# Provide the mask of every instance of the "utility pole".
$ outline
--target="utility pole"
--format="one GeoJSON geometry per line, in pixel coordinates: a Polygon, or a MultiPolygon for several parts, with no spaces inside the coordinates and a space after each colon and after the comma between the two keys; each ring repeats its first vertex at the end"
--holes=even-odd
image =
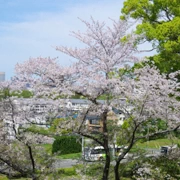
{"type": "Polygon", "coordinates": [[[83,135],[82,137],[82,157],[84,161],[85,158],[84,145],[85,140],[83,135]]]}

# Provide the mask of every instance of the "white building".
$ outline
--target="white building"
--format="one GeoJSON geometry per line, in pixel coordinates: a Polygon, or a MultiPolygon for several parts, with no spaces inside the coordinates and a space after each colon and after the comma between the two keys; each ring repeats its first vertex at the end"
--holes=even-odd
{"type": "MultiPolygon", "coordinates": [[[[26,98],[15,98],[17,99],[12,99],[11,103],[7,101],[8,102],[1,102],[0,110],[2,113],[1,112],[2,119],[3,119],[6,126],[6,130],[7,130],[10,136],[14,136],[13,127],[17,130],[19,127],[23,127],[26,126],[26,127],[31,124],[42,125],[40,126],[46,127],[47,121],[50,118],[58,117],[58,114],[60,114],[62,110],[65,111],[73,111],[77,112],[77,113],[83,109],[84,109],[88,108],[91,101],[84,99],[63,99],[59,100],[60,106],[56,105],[55,101],[51,100],[38,99],[34,100],[26,98]],[[52,115],[55,110],[56,114],[53,117],[49,115],[51,114],[52,115]],[[60,110],[60,112],[57,111],[60,110]],[[13,110],[12,108],[13,105],[13,110]]],[[[122,125],[124,121],[126,115],[121,112],[123,111],[118,110],[114,108],[115,109],[112,109],[113,114],[112,117],[117,120],[117,125],[122,125]]],[[[99,103],[104,104],[105,104],[105,100],[98,100],[99,103]]],[[[87,118],[87,124],[94,125],[87,118]]],[[[96,117],[92,122],[97,123],[93,121],[99,121],[98,117],[97,119],[96,117]]],[[[124,99],[122,101],[124,104],[124,99]]],[[[90,119],[92,120],[92,116],[90,119]]]]}
{"type": "Polygon", "coordinates": [[[31,99],[21,98],[16,98],[18,99],[13,99],[2,101],[0,103],[0,113],[1,111],[0,117],[3,121],[4,125],[5,125],[4,130],[7,131],[7,135],[12,139],[14,138],[15,132],[15,131],[19,131],[17,130],[22,127],[26,127],[33,124],[39,125],[46,128],[47,120],[52,117],[52,112],[57,112],[57,108],[54,102],[54,101],[49,100],[37,99],[35,101],[31,99]]]}

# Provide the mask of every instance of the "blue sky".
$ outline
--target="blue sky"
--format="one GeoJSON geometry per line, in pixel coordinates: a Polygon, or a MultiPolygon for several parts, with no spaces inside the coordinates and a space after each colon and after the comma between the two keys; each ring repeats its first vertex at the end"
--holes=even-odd
{"type": "Polygon", "coordinates": [[[40,56],[45,57],[49,56],[52,57],[59,57],[60,62],[64,65],[68,65],[71,61],[70,58],[62,54],[54,49],[54,47],[60,45],[64,45],[74,47],[79,46],[78,41],[69,35],[69,32],[72,30],[76,31],[79,30],[83,31],[85,28],[83,24],[78,20],[78,17],[87,20],[92,16],[95,19],[102,21],[109,22],[108,18],[110,17],[116,20],[119,18],[121,9],[123,4],[123,0],[53,0],[0,0],[0,71],[5,72],[6,74],[6,79],[10,79],[14,74],[14,68],[15,64],[20,63],[26,60],[30,57],[36,57],[40,56]]]}

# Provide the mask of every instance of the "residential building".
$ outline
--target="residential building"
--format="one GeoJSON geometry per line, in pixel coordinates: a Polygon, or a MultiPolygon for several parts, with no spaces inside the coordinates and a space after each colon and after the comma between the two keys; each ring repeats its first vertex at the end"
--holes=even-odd
{"type": "MultiPolygon", "coordinates": [[[[55,110],[57,114],[56,115],[60,117],[71,116],[76,119],[79,113],[82,109],[86,109],[90,106],[91,101],[84,99],[62,99],[60,100],[61,104],[58,109],[55,104],[53,100],[36,99],[35,101],[31,99],[25,98],[18,98],[13,100],[13,104],[15,108],[14,111],[16,120],[16,124],[15,125],[17,129],[23,126],[27,126],[32,123],[35,124],[39,124],[44,127],[46,127],[47,121],[49,117],[47,112],[49,111],[53,112],[55,110]],[[62,109],[65,113],[64,114],[60,112],[62,112],[62,109]]],[[[91,113],[86,116],[86,121],[87,129],[92,132],[103,131],[103,123],[100,117],[95,114],[97,113],[91,113]]],[[[3,117],[6,117],[5,122],[8,131],[10,136],[13,136],[12,125],[14,124],[12,120],[12,113],[8,106],[8,101],[5,107],[5,104],[0,104],[0,110],[5,116],[3,117]]],[[[125,114],[121,111],[115,108],[113,108],[111,112],[108,113],[108,120],[114,122],[118,125],[122,125],[125,118],[125,114]]],[[[105,100],[98,100],[99,103],[104,104],[105,104],[105,100]]]]}
{"type": "MultiPolygon", "coordinates": [[[[87,122],[88,130],[94,132],[98,131],[102,132],[103,130],[103,122],[101,118],[99,117],[101,116],[92,115],[90,115],[86,117],[87,122]]],[[[125,118],[125,114],[122,113],[124,112],[118,111],[119,112],[115,111],[112,110],[112,111],[108,113],[107,118],[108,121],[110,122],[110,121],[114,123],[119,126],[121,126],[123,123],[125,118]]]]}
{"type": "Polygon", "coordinates": [[[19,127],[27,127],[32,124],[41,125],[39,126],[46,127],[47,121],[52,113],[47,113],[50,112],[54,112],[54,109],[57,113],[57,107],[55,107],[54,101],[50,100],[46,101],[48,100],[38,99],[34,100],[26,98],[16,98],[18,99],[14,99],[11,101],[1,101],[0,104],[0,117],[5,122],[3,122],[5,126],[4,129],[7,133],[9,137],[9,139],[13,139],[15,134],[13,129],[14,127],[17,131],[19,127]]]}
{"type": "MultiPolygon", "coordinates": [[[[84,99],[70,99],[65,103],[67,103],[66,106],[68,109],[76,111],[80,111],[80,110],[88,108],[91,102],[91,101],[84,99]]],[[[102,104],[105,104],[105,101],[103,100],[98,100],[96,101],[102,104]]],[[[64,108],[63,105],[62,107],[64,108]]]]}
{"type": "Polygon", "coordinates": [[[95,115],[90,115],[86,116],[86,118],[88,130],[89,131],[93,132],[91,133],[102,132],[103,130],[103,123],[99,116],[95,115]]]}
{"type": "MultiPolygon", "coordinates": [[[[103,130],[103,123],[100,117],[101,116],[97,116],[96,113],[91,113],[86,116],[86,122],[88,130],[94,133],[95,133],[98,131],[102,132],[103,130]]],[[[74,112],[76,112],[76,115],[79,114],[77,113],[83,109],[84,109],[88,108],[91,102],[91,101],[84,99],[69,99],[66,103],[67,111],[68,109],[74,112]]],[[[108,117],[107,118],[110,122],[111,120],[114,122],[119,126],[123,124],[125,118],[125,114],[123,113],[124,112],[115,108],[112,108],[112,111],[108,113],[108,117]]],[[[120,98],[122,99],[116,100],[116,101],[124,106],[126,102],[126,99],[124,98],[120,98]]],[[[99,103],[104,104],[107,102],[104,100],[98,100],[99,103]]],[[[131,107],[126,107],[126,111],[129,112],[131,109],[131,107]]],[[[72,114],[70,115],[75,117],[77,117],[72,114]]]]}

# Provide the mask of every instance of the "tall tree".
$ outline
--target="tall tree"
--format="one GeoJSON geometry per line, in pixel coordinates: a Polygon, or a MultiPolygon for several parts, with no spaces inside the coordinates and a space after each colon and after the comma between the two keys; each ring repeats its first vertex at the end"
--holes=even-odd
{"type": "Polygon", "coordinates": [[[121,11],[122,13],[121,19],[127,19],[132,18],[138,20],[140,20],[138,26],[137,24],[136,33],[142,35],[138,43],[143,43],[141,42],[147,41],[151,43],[153,48],[157,50],[157,54],[150,58],[150,60],[153,60],[159,69],[163,72],[168,73],[173,72],[180,69],[180,30],[179,32],[180,26],[180,0],[139,0],[127,0],[124,2],[124,6],[121,11]]]}
{"type": "MultiPolygon", "coordinates": [[[[61,96],[68,98],[75,94],[82,96],[90,102],[89,107],[81,109],[77,118],[69,117],[59,123],[60,129],[69,129],[73,132],[92,139],[105,148],[106,158],[102,180],[108,180],[110,164],[110,151],[109,147],[112,134],[116,129],[110,130],[108,126],[110,119],[108,119],[108,114],[111,113],[113,108],[123,112],[126,116],[127,132],[124,145],[127,145],[127,149],[124,150],[118,158],[114,169],[116,180],[120,180],[119,171],[119,164],[123,158],[130,150],[137,141],[146,137],[143,133],[144,125],[152,119],[157,123],[158,118],[165,120],[168,127],[165,131],[159,131],[151,132],[150,137],[162,133],[162,134],[179,129],[179,103],[175,98],[175,89],[178,85],[172,74],[172,79],[167,80],[165,74],[161,75],[157,69],[147,66],[142,69],[136,70],[133,76],[122,75],[121,77],[112,76],[113,72],[120,68],[127,62],[136,62],[137,58],[133,56],[136,51],[134,44],[136,38],[133,34],[129,36],[128,41],[120,41],[126,34],[129,25],[124,21],[113,21],[113,26],[108,27],[103,23],[91,19],[91,23],[81,20],[86,25],[87,29],[86,33],[76,32],[72,34],[86,46],[80,49],[76,48],[68,48],[63,46],[57,47],[57,50],[77,59],[77,61],[69,67],[61,67],[58,63],[56,59],[46,58],[32,58],[25,62],[16,66],[16,71],[19,82],[17,85],[17,90],[24,84],[30,83],[32,87],[34,96],[44,96],[54,98],[61,96]],[[102,131],[98,131],[94,134],[87,128],[86,119],[89,115],[95,115],[100,117],[102,124],[102,131]],[[102,96],[107,100],[102,104],[97,99],[102,96]],[[125,103],[121,101],[121,98],[127,99],[125,103]],[[171,94],[171,99],[168,95],[171,94]]],[[[67,108],[66,99],[61,99],[60,107],[66,111],[72,111],[71,107],[67,108]]],[[[115,118],[114,123],[117,127],[119,121],[115,118]]],[[[123,127],[117,130],[123,130],[123,127]]]]}
{"type": "Polygon", "coordinates": [[[89,100],[91,104],[88,109],[84,109],[80,114],[79,118],[76,119],[76,122],[71,122],[69,123],[74,132],[94,140],[104,148],[106,152],[106,161],[103,174],[103,179],[107,180],[108,178],[110,163],[109,138],[107,123],[107,116],[109,111],[110,101],[109,96],[113,87],[116,83],[115,79],[109,78],[109,73],[117,68],[120,68],[125,62],[134,62],[138,59],[133,55],[136,51],[133,44],[135,38],[133,34],[130,36],[128,43],[120,42],[120,39],[126,35],[126,31],[129,29],[129,25],[125,22],[112,20],[113,24],[113,27],[108,27],[103,23],[91,19],[91,23],[81,20],[87,26],[87,33],[73,32],[72,33],[75,37],[87,46],[81,49],[76,48],[74,49],[61,46],[56,49],[78,60],[78,61],[68,68],[63,68],[57,64],[55,59],[45,58],[30,59],[30,60],[22,64],[17,65],[16,70],[19,79],[21,83],[25,80],[29,80],[33,86],[34,94],[40,94],[47,95],[52,94],[56,96],[58,92],[61,95],[71,96],[76,94],[84,97],[89,100]],[[100,117],[103,124],[103,131],[96,134],[93,134],[87,130],[85,119],[90,114],[94,114],[94,113],[100,117]],[[97,99],[102,95],[106,95],[107,104],[100,104],[97,99]]]}
{"type": "MultiPolygon", "coordinates": [[[[44,136],[29,132],[27,129],[31,124],[40,123],[39,120],[41,117],[42,121],[49,111],[45,112],[45,113],[38,117],[32,109],[33,101],[18,99],[19,98],[9,97],[13,94],[9,94],[10,88],[4,97],[0,101],[0,121],[1,119],[0,126],[1,130],[0,147],[0,173],[6,175],[11,178],[20,177],[26,177],[31,178],[35,180],[46,176],[46,174],[52,172],[52,169],[48,168],[52,165],[53,159],[46,152],[44,148],[39,145],[43,142],[46,142],[46,138],[44,136]]],[[[0,86],[3,93],[4,91],[4,85],[0,86]]],[[[5,90],[10,87],[5,86],[5,90]]]]}

